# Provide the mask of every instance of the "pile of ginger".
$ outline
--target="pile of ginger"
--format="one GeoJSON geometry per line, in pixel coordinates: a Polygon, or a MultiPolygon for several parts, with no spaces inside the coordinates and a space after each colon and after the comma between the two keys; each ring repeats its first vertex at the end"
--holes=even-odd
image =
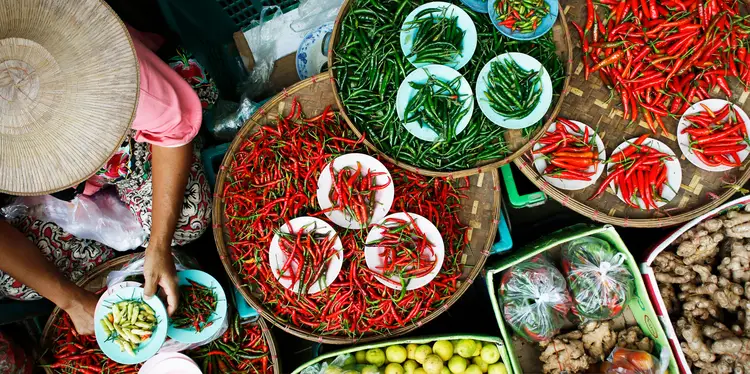
{"type": "Polygon", "coordinates": [[[684,354],[696,373],[750,373],[750,204],[743,211],[733,210],[722,216],[705,221],[681,235],[675,242],[676,248],[665,250],[657,256],[652,265],[662,298],[675,326],[684,354]]]}

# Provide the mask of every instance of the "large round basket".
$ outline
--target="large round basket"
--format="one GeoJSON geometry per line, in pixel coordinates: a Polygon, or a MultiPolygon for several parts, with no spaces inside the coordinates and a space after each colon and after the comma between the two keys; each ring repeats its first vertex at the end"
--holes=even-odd
{"type": "MultiPolygon", "coordinates": [[[[645,211],[628,207],[616,195],[610,187],[597,199],[588,201],[606,175],[586,189],[575,191],[565,191],[549,185],[536,170],[528,153],[514,161],[521,171],[545,193],[569,208],[596,221],[620,226],[649,228],[670,226],[685,222],[712,210],[726,201],[750,179],[750,172],[745,165],[726,172],[709,172],[696,167],[682,155],[675,134],[679,118],[675,119],[665,117],[664,122],[670,134],[650,135],[666,144],[678,156],[682,170],[682,181],[677,196],[660,210],[645,211]]],[[[647,133],[651,133],[641,114],[639,123],[628,126],[629,121],[623,118],[622,106],[618,97],[609,101],[610,93],[597,74],[593,74],[586,82],[582,66],[580,42],[575,45],[573,56],[576,66],[570,80],[570,92],[562,106],[561,117],[580,121],[597,130],[604,143],[608,158],[615,148],[625,140],[647,133]]],[[[750,112],[749,91],[744,91],[737,78],[728,78],[733,93],[732,102],[750,112]]],[[[567,2],[565,10],[570,19],[579,23],[585,22],[586,6],[584,1],[567,2]]],[[[712,95],[719,97],[717,90],[712,95]]]]}
{"type": "MultiPolygon", "coordinates": [[[[469,191],[463,191],[467,197],[461,201],[460,221],[470,227],[468,232],[469,246],[465,249],[461,261],[463,265],[463,273],[460,278],[457,290],[445,305],[424,317],[416,323],[390,331],[387,336],[395,336],[407,333],[432,320],[446,310],[465,292],[482,269],[494,240],[500,212],[500,197],[499,176],[496,169],[488,169],[469,178],[471,185],[469,191]]],[[[226,182],[228,168],[234,154],[249,135],[255,132],[257,128],[274,120],[280,115],[286,115],[294,99],[301,103],[305,117],[319,115],[326,107],[334,105],[335,96],[329,83],[330,77],[329,73],[324,73],[295,84],[271,99],[248,121],[235,138],[226,154],[217,177],[216,191],[223,191],[226,182]]],[[[213,211],[214,235],[220,257],[228,274],[247,302],[265,318],[284,331],[307,340],[330,344],[347,344],[372,341],[384,338],[382,334],[366,334],[358,338],[332,335],[317,335],[308,330],[283,322],[260,302],[250,291],[233,265],[227,246],[227,239],[224,227],[226,220],[224,212],[225,207],[221,198],[215,198],[213,211]]]]}
{"type": "MultiPolygon", "coordinates": [[[[76,284],[90,292],[96,292],[107,286],[107,275],[113,271],[119,270],[129,263],[138,254],[130,254],[109,261],[95,268],[84,278],[76,284]]],[[[274,374],[281,374],[278,358],[278,354],[272,334],[264,320],[259,318],[255,323],[260,325],[264,338],[268,344],[274,371],[274,374]]],[[[55,308],[48,319],[42,334],[41,342],[43,347],[48,347],[51,341],[51,334],[53,329],[53,325],[63,311],[59,308],[55,308]]],[[[43,367],[46,374],[53,374],[53,371],[48,367],[43,367]]]]}
{"type": "MultiPolygon", "coordinates": [[[[561,109],[565,98],[569,92],[569,82],[572,71],[572,43],[565,15],[561,6],[557,20],[551,31],[553,36],[559,58],[565,68],[565,77],[561,92],[557,98],[552,104],[544,117],[544,124],[536,128],[532,133],[524,135],[524,130],[507,130],[504,134],[505,142],[510,153],[503,158],[481,162],[470,168],[460,170],[442,171],[419,168],[401,160],[398,160],[382,150],[369,141],[365,140],[366,146],[381,155],[390,162],[410,171],[424,175],[442,177],[461,177],[480,173],[490,169],[495,169],[512,161],[528,151],[533,143],[541,137],[545,129],[554,121],[561,109]]],[[[354,0],[345,0],[336,19],[329,47],[328,60],[328,66],[334,67],[336,49],[341,34],[343,18],[352,10],[354,0]]],[[[331,83],[336,103],[347,123],[358,137],[362,132],[347,113],[336,81],[332,78],[331,83]]],[[[475,118],[483,115],[477,106],[475,110],[475,118]]],[[[457,5],[466,7],[459,1],[453,1],[457,5]]],[[[481,49],[481,44],[476,47],[481,49]]],[[[497,32],[494,28],[491,32],[497,32]]]]}

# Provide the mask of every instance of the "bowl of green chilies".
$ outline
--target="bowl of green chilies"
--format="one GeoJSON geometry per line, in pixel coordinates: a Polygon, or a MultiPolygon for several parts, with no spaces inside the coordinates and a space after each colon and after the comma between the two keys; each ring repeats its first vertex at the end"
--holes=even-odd
{"type": "Polygon", "coordinates": [[[396,100],[396,111],[401,122],[408,132],[420,139],[429,142],[449,142],[464,130],[470,122],[474,107],[473,93],[470,84],[460,73],[446,66],[438,65],[428,65],[409,74],[400,85],[396,100]]]}
{"type": "Polygon", "coordinates": [[[507,37],[518,40],[532,40],[538,38],[551,30],[557,18],[559,9],[558,0],[490,0],[488,3],[488,11],[490,19],[495,28],[507,37]]]}
{"type": "Polygon", "coordinates": [[[522,53],[510,52],[498,56],[490,60],[480,72],[477,79],[476,88],[477,101],[482,112],[490,121],[502,127],[510,129],[523,129],[536,123],[544,117],[552,102],[552,84],[549,74],[541,63],[531,56],[522,53]]]}
{"type": "Polygon", "coordinates": [[[409,62],[417,68],[432,64],[446,65],[459,70],[470,61],[476,49],[477,41],[477,33],[476,28],[472,20],[466,12],[457,6],[444,2],[430,2],[416,8],[407,16],[401,28],[400,35],[400,43],[402,51],[409,62]]]}

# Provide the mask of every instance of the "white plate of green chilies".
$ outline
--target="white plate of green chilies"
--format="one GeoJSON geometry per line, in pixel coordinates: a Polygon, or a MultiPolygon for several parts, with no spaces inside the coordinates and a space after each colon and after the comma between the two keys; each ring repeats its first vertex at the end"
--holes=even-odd
{"type": "Polygon", "coordinates": [[[422,67],[432,64],[438,64],[448,66],[455,69],[460,69],[470,61],[476,49],[478,37],[476,27],[468,14],[458,6],[445,2],[436,1],[424,4],[414,9],[406,18],[401,28],[400,37],[400,43],[402,51],[410,63],[416,67],[422,67]],[[440,36],[436,40],[425,32],[421,49],[423,51],[421,56],[412,53],[420,28],[419,21],[425,21],[430,17],[449,23],[444,27],[437,25],[434,32],[440,36]],[[447,44],[457,45],[458,51],[451,54],[448,50],[453,47],[447,44]],[[461,41],[457,43],[452,42],[453,38],[446,38],[446,35],[453,35],[461,41]],[[449,22],[453,18],[457,18],[455,23],[449,22]],[[418,56],[422,61],[417,61],[418,56]]]}
{"type": "MultiPolygon", "coordinates": [[[[487,63],[480,72],[478,76],[475,90],[478,104],[481,111],[490,121],[502,127],[510,129],[522,129],[533,125],[542,119],[552,103],[553,90],[550,75],[539,61],[528,55],[516,52],[509,52],[495,57],[489,61],[487,63]],[[502,114],[495,110],[490,103],[488,96],[490,73],[493,62],[507,61],[513,60],[523,69],[529,71],[541,71],[540,80],[536,87],[541,90],[541,94],[537,103],[529,113],[520,118],[514,118],[502,114]]],[[[516,95],[518,91],[511,84],[505,83],[506,87],[500,94],[506,95],[516,95]]]]}
{"type": "MultiPolygon", "coordinates": [[[[401,83],[396,98],[396,111],[401,122],[408,132],[422,140],[430,142],[444,141],[444,136],[435,131],[436,126],[428,121],[424,125],[416,120],[405,122],[406,113],[410,102],[419,92],[413,85],[425,85],[431,77],[446,84],[456,81],[457,91],[456,99],[462,101],[460,112],[464,114],[453,120],[449,120],[449,125],[454,124],[453,138],[461,133],[469,124],[474,110],[473,92],[469,83],[459,72],[449,67],[441,65],[429,65],[411,72],[401,83]]],[[[417,107],[419,111],[425,110],[428,105],[422,104],[417,107]]],[[[442,117],[438,112],[437,117],[442,117]]]]}

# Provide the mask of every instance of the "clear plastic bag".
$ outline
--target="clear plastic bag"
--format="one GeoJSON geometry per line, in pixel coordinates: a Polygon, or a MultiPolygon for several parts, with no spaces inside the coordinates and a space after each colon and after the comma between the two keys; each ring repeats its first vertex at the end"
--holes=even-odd
{"type": "Polygon", "coordinates": [[[625,265],[625,256],[612,248],[606,241],[592,237],[584,237],[567,243],[563,248],[562,263],[575,306],[574,313],[591,320],[606,320],[614,318],[620,314],[632,295],[634,284],[633,276],[625,265]]]}
{"type": "Polygon", "coordinates": [[[331,363],[324,362],[309,366],[301,371],[300,374],[341,374],[348,370],[354,370],[359,372],[359,368],[366,365],[357,365],[354,355],[347,353],[338,355],[331,363]]]}
{"type": "Polygon", "coordinates": [[[227,141],[231,141],[246,122],[262,104],[253,101],[243,94],[240,104],[234,102],[219,100],[216,107],[216,119],[211,127],[210,131],[217,140],[227,141]]]}
{"type": "Polygon", "coordinates": [[[148,235],[130,210],[115,194],[112,190],[104,190],[92,196],[79,195],[70,202],[61,200],[49,195],[24,197],[17,197],[7,206],[0,208],[0,216],[9,219],[13,219],[24,216],[30,216],[42,221],[55,223],[67,232],[79,238],[94,240],[119,251],[131,250],[143,245],[148,235]]]}
{"type": "Polygon", "coordinates": [[[268,22],[274,18],[284,15],[279,6],[270,6],[263,8],[259,17],[257,27],[259,32],[253,33],[254,37],[247,40],[249,46],[252,52],[254,62],[254,66],[247,79],[243,84],[242,90],[244,97],[255,98],[266,89],[275,64],[276,34],[278,33],[273,26],[268,26],[268,22]]]}
{"type": "Polygon", "coordinates": [[[564,324],[566,316],[571,306],[571,302],[564,276],[544,257],[540,255],[530,260],[511,267],[503,273],[499,291],[505,321],[511,326],[515,332],[530,341],[545,341],[556,335],[564,324]]]}
{"type": "MultiPolygon", "coordinates": [[[[142,276],[145,262],[145,252],[136,255],[125,265],[119,270],[110,272],[107,276],[107,286],[110,287],[118,283],[129,280],[134,278],[139,281],[142,276]]],[[[180,352],[202,346],[222,336],[229,326],[230,320],[228,313],[229,308],[227,308],[227,314],[223,320],[221,327],[216,333],[200,342],[194,343],[184,343],[168,338],[158,352],[162,353],[173,352],[180,352]]],[[[177,272],[190,269],[198,268],[197,263],[194,259],[173,249],[172,254],[177,272]]]]}
{"type": "Polygon", "coordinates": [[[299,14],[304,15],[291,23],[290,27],[293,31],[298,32],[306,31],[319,26],[324,23],[335,20],[336,17],[343,2],[343,0],[300,0],[300,4],[298,8],[299,14]]]}
{"type": "Polygon", "coordinates": [[[662,350],[661,357],[658,358],[644,351],[631,350],[619,347],[616,347],[607,359],[609,363],[606,367],[605,374],[661,374],[665,372],[668,366],[670,356],[668,350],[662,350]]]}

